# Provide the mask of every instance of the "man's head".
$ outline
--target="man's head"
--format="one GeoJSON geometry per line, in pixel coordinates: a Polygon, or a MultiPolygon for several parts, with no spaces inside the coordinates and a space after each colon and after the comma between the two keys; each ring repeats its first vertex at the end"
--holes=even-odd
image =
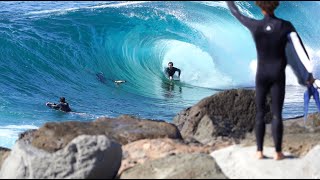
{"type": "Polygon", "coordinates": [[[64,97],[60,97],[60,102],[65,103],[65,98],[64,97]]]}
{"type": "Polygon", "coordinates": [[[173,67],[173,63],[171,62],[169,62],[168,65],[169,68],[173,67]]]}
{"type": "Polygon", "coordinates": [[[279,1],[255,1],[255,4],[260,7],[262,11],[266,12],[268,14],[273,14],[275,10],[278,6],[279,5],[279,1]]]}

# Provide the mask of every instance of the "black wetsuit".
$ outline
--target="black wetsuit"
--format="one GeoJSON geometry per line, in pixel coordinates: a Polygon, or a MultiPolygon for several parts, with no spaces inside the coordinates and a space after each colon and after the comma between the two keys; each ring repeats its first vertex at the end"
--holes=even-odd
{"type": "Polygon", "coordinates": [[[169,77],[174,75],[177,70],[179,74],[178,73],[179,77],[181,73],[181,70],[177,68],[173,67],[170,69],[169,67],[166,68],[166,72],[169,76],[169,77]]]}
{"type": "Polygon", "coordinates": [[[68,103],[64,103],[60,102],[59,104],[52,103],[48,103],[47,106],[54,109],[59,110],[66,112],[70,112],[71,110],[68,103]]]}
{"type": "Polygon", "coordinates": [[[101,72],[97,73],[96,72],[96,77],[98,80],[104,84],[106,83],[106,79],[103,73],[101,72]]]}
{"type": "Polygon", "coordinates": [[[253,38],[255,42],[258,59],[256,78],[256,103],[257,107],[256,126],[257,150],[262,152],[263,148],[263,143],[265,132],[265,121],[264,123],[266,97],[269,91],[271,90],[272,101],[271,110],[273,114],[272,126],[272,130],[276,151],[281,153],[282,147],[281,148],[283,133],[282,111],[285,94],[285,70],[287,62],[285,51],[286,44],[288,40],[288,36],[291,32],[295,32],[295,29],[290,22],[278,18],[273,15],[265,15],[262,20],[255,20],[242,15],[232,1],[228,1],[227,3],[233,15],[245,26],[251,31],[253,38]]]}

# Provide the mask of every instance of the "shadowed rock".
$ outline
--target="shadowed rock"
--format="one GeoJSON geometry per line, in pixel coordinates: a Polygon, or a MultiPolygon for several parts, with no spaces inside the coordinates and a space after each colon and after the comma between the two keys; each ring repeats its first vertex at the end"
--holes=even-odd
{"type": "MultiPolygon", "coordinates": [[[[184,139],[185,138],[193,138],[202,143],[206,144],[214,142],[218,136],[238,139],[243,138],[247,132],[252,132],[254,128],[256,115],[255,94],[255,90],[238,89],[240,90],[228,90],[203,99],[195,105],[187,109],[182,111],[174,118],[174,122],[178,127],[184,139]]],[[[270,105],[271,99],[268,97],[267,105],[265,110],[266,114],[265,121],[270,123],[272,116],[270,109],[270,105]]]]}
{"type": "Polygon", "coordinates": [[[143,120],[128,116],[123,115],[118,118],[100,118],[95,121],[91,122],[80,122],[76,121],[58,122],[60,123],[53,122],[47,123],[42,127],[37,130],[30,135],[23,137],[22,139],[30,141],[34,147],[45,150],[49,152],[54,152],[66,146],[71,140],[80,135],[106,135],[110,139],[114,141],[118,142],[123,145],[134,141],[142,139],[165,138],[182,139],[179,131],[175,125],[163,121],[147,120],[143,120]]]}

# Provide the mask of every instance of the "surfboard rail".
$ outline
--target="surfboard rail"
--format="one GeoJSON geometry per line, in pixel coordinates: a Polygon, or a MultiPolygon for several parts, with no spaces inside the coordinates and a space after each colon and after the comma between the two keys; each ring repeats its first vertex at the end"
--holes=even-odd
{"type": "Polygon", "coordinates": [[[290,32],[288,36],[288,40],[286,46],[286,52],[287,62],[291,67],[298,80],[298,83],[301,85],[306,86],[306,82],[311,80],[313,78],[312,73],[312,67],[311,62],[302,42],[300,37],[299,36],[296,32],[290,32]]]}

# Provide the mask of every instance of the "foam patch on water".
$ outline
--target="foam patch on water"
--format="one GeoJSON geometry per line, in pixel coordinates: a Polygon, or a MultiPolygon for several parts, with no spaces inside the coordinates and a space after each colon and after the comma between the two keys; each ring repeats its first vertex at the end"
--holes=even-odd
{"type": "Polygon", "coordinates": [[[0,147],[12,148],[12,147],[17,139],[18,139],[19,135],[19,134],[31,129],[38,129],[38,127],[33,125],[8,125],[6,126],[0,126],[0,147]]]}

